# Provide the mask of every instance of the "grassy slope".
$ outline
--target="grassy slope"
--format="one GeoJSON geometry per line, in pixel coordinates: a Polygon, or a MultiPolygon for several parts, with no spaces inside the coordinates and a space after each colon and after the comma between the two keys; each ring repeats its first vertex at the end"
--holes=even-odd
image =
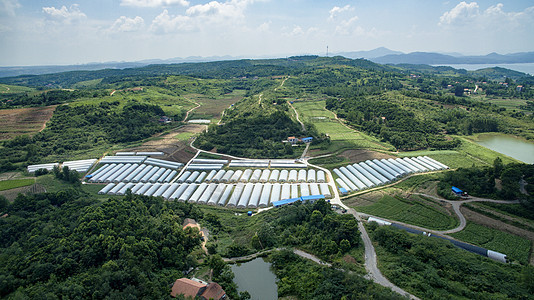
{"type": "Polygon", "coordinates": [[[389,195],[385,195],[377,202],[369,206],[357,207],[358,211],[369,214],[406,223],[424,227],[429,229],[438,230],[444,230],[454,228],[458,223],[456,219],[427,205],[422,204],[421,202],[409,201],[403,201],[389,195]]]}
{"type": "Polygon", "coordinates": [[[0,191],[2,191],[17,188],[31,185],[35,183],[35,180],[30,178],[31,179],[18,179],[12,180],[0,181],[0,191]]]}

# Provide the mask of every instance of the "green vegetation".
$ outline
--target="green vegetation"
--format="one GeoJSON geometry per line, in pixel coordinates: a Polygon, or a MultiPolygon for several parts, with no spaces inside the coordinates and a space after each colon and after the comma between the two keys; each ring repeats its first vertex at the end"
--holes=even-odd
{"type": "Polygon", "coordinates": [[[457,170],[444,173],[438,188],[438,194],[446,198],[450,191],[450,187],[455,186],[472,195],[482,197],[497,198],[510,200],[521,199],[524,207],[530,210],[534,210],[534,165],[520,164],[513,164],[503,165],[501,158],[496,158],[492,167],[483,167],[461,168],[457,170]],[[525,189],[528,195],[521,193],[521,183],[522,179],[526,182],[525,189]],[[500,187],[497,187],[496,180],[500,180],[500,187]]]}
{"type": "MultiPolygon", "coordinates": [[[[399,196],[393,197],[385,194],[379,201],[374,204],[369,206],[357,207],[356,209],[364,213],[415,225],[435,230],[444,230],[453,228],[457,226],[458,222],[454,217],[450,216],[430,205],[425,203],[420,199],[410,201],[399,196]]],[[[419,197],[411,196],[417,198],[419,197]]]]}
{"type": "Polygon", "coordinates": [[[279,297],[296,297],[296,299],[405,299],[389,289],[377,285],[359,275],[353,274],[336,269],[317,265],[298,256],[291,251],[283,250],[270,255],[272,263],[272,269],[279,280],[277,281],[279,297]]]}
{"type": "Polygon", "coordinates": [[[93,149],[101,149],[102,152],[112,144],[137,141],[149,137],[155,133],[163,131],[171,125],[163,124],[157,121],[165,113],[157,106],[130,102],[121,109],[111,104],[103,102],[98,105],[66,106],[59,106],[45,129],[41,132],[32,137],[24,135],[4,142],[0,150],[0,169],[7,170],[12,169],[15,163],[29,164],[49,161],[54,158],[72,159],[72,154],[84,153],[93,149]]]}
{"type": "Polygon", "coordinates": [[[35,180],[30,178],[31,179],[20,179],[10,180],[0,181],[0,191],[12,189],[31,185],[35,183],[35,180]]]}
{"type": "Polygon", "coordinates": [[[473,299],[532,299],[532,276],[528,277],[530,268],[496,262],[486,258],[455,247],[450,242],[439,239],[410,234],[398,229],[387,226],[373,227],[371,237],[379,244],[376,248],[378,256],[380,257],[379,266],[384,275],[395,284],[419,297],[426,299],[462,298],[473,299]]]}
{"type": "Polygon", "coordinates": [[[315,254],[326,259],[338,259],[360,246],[360,239],[356,221],[352,215],[339,215],[332,211],[329,204],[322,200],[312,203],[300,203],[275,209],[250,217],[246,216],[246,211],[240,216],[235,216],[232,211],[210,208],[203,208],[210,231],[215,233],[216,245],[217,252],[227,257],[237,257],[246,255],[256,251],[284,246],[297,247],[315,254]]]}
{"type": "Polygon", "coordinates": [[[19,195],[7,210],[9,217],[0,219],[0,297],[39,298],[44,296],[58,298],[89,298],[93,297],[142,298],[160,299],[168,296],[170,283],[183,276],[182,272],[197,264],[190,252],[200,244],[198,234],[190,231],[182,231],[183,217],[198,218],[202,213],[193,205],[176,202],[163,201],[163,199],[128,195],[121,199],[114,199],[101,203],[79,194],[73,189],[53,193],[30,196],[19,195]]]}
{"type": "Polygon", "coordinates": [[[510,260],[519,262],[526,265],[529,261],[529,255],[531,248],[531,241],[521,237],[501,231],[493,229],[470,222],[468,222],[464,230],[449,235],[455,238],[466,242],[480,246],[490,250],[496,251],[507,255],[510,260]]]}

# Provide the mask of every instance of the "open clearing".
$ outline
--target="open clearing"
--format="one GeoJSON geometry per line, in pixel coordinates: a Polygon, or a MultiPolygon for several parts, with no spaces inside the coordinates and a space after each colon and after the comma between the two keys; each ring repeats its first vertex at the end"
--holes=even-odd
{"type": "Polygon", "coordinates": [[[391,146],[381,142],[377,139],[347,127],[338,120],[333,113],[325,109],[325,101],[297,101],[292,104],[298,111],[300,117],[305,122],[314,124],[319,132],[330,136],[332,143],[327,150],[323,151],[312,150],[313,155],[318,155],[326,153],[334,153],[346,149],[373,149],[386,151],[395,149],[391,146]]]}
{"type": "Polygon", "coordinates": [[[0,181],[0,191],[2,191],[21,187],[28,186],[34,184],[35,180],[31,178],[27,179],[20,179],[12,180],[0,181]]]}
{"type": "Polygon", "coordinates": [[[189,117],[189,119],[208,119],[213,121],[221,119],[222,113],[225,109],[229,107],[243,98],[244,91],[237,90],[233,92],[216,98],[198,94],[186,95],[185,98],[200,104],[199,108],[195,109],[189,117]]]}
{"type": "Polygon", "coordinates": [[[166,157],[174,161],[185,163],[191,159],[197,152],[189,146],[189,141],[191,137],[202,132],[206,129],[206,125],[196,124],[187,124],[156,137],[151,138],[143,144],[133,148],[123,149],[120,151],[159,151],[164,152],[166,157]]]}
{"type": "Polygon", "coordinates": [[[410,196],[410,198],[405,198],[398,196],[383,195],[375,204],[367,206],[360,206],[355,209],[364,213],[398,221],[435,230],[453,229],[458,224],[457,220],[453,217],[443,208],[439,209],[433,205],[428,203],[417,196],[410,196]]]}
{"type": "Polygon", "coordinates": [[[13,138],[13,137],[25,134],[34,134],[42,130],[47,122],[51,118],[56,106],[48,106],[46,107],[18,108],[19,109],[6,109],[0,110],[0,140],[5,140],[13,138]]]}

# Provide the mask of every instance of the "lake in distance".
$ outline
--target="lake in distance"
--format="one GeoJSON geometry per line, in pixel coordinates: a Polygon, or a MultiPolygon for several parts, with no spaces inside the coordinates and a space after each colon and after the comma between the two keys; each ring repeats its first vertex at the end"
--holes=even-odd
{"type": "Polygon", "coordinates": [[[257,258],[248,262],[239,264],[235,264],[230,267],[235,275],[234,281],[237,285],[240,292],[245,290],[249,292],[252,300],[274,300],[278,299],[276,280],[276,277],[270,269],[271,264],[267,262],[262,258],[257,258]]]}
{"type": "Polygon", "coordinates": [[[481,135],[476,143],[482,146],[529,164],[534,164],[534,143],[531,143],[519,138],[503,135],[481,135]]]}

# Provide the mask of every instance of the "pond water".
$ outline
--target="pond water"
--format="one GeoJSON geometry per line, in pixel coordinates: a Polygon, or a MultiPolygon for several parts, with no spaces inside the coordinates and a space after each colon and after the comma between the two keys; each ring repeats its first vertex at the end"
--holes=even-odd
{"type": "Polygon", "coordinates": [[[506,155],[526,163],[530,164],[534,164],[534,143],[530,143],[522,139],[516,138],[511,136],[501,135],[482,135],[477,142],[478,144],[495,151],[506,155]]]}
{"type": "Polygon", "coordinates": [[[276,280],[276,277],[270,269],[271,264],[267,262],[262,258],[257,258],[248,262],[239,264],[235,264],[230,267],[235,275],[234,281],[237,285],[240,292],[245,290],[249,292],[252,300],[274,300],[278,299],[276,280]]]}

